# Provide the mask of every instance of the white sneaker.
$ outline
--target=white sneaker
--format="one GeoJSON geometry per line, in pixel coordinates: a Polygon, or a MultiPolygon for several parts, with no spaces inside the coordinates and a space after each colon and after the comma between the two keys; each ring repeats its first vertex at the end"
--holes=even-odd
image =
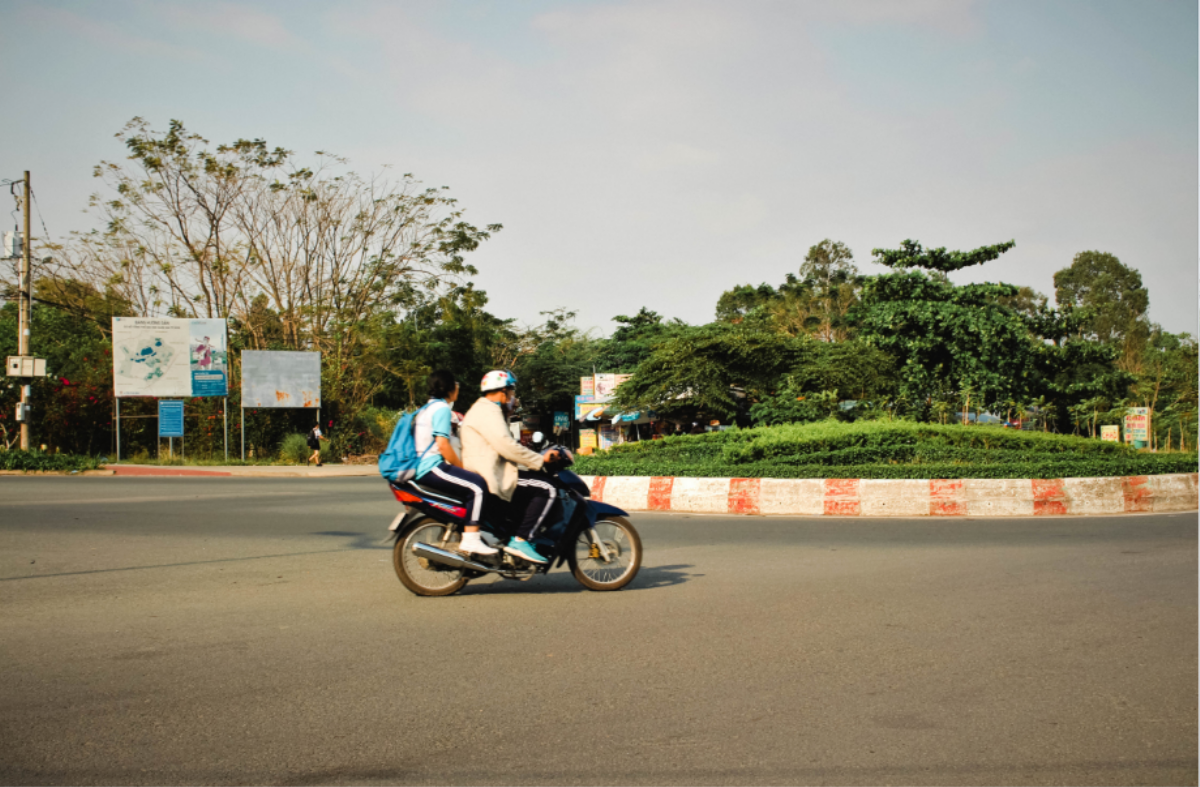
{"type": "Polygon", "coordinates": [[[459,546],[459,550],[466,553],[482,555],[493,555],[497,554],[498,550],[486,545],[481,538],[478,532],[464,533],[459,546]]]}

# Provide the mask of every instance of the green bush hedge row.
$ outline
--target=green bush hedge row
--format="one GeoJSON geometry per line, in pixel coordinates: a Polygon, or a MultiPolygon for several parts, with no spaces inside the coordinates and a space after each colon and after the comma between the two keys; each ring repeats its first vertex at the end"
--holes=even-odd
{"type": "Polygon", "coordinates": [[[907,464],[795,465],[763,463],[736,465],[705,465],[678,463],[651,464],[617,461],[599,461],[585,457],[577,464],[576,471],[582,475],[774,478],[938,479],[993,478],[1031,479],[1130,476],[1197,472],[1196,456],[1176,455],[1157,456],[1149,455],[1119,462],[1108,462],[1084,459],[986,464],[907,464]]]}
{"type": "Polygon", "coordinates": [[[1094,477],[1196,472],[1197,454],[1141,454],[1123,445],[1085,438],[986,427],[895,422],[824,423],[750,429],[627,444],[591,457],[580,457],[576,470],[582,474],[708,477],[847,478],[907,479],[911,478],[1031,478],[1094,477]]]}
{"type": "Polygon", "coordinates": [[[19,450],[0,451],[0,470],[37,471],[80,471],[98,469],[103,465],[99,458],[67,454],[48,454],[19,450]]]}

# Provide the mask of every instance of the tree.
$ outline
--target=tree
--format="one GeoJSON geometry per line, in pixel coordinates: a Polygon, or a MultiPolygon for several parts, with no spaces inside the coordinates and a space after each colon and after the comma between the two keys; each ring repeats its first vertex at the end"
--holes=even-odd
{"type": "Polygon", "coordinates": [[[775,288],[763,282],[757,288],[749,285],[739,285],[723,293],[718,300],[716,308],[716,320],[735,323],[740,322],[757,309],[762,309],[768,306],[778,298],[775,288]]]}
{"type": "Polygon", "coordinates": [[[345,161],[319,152],[315,169],[297,163],[292,152],[255,139],[214,146],[176,120],[160,133],[136,117],[117,135],[129,152],[125,163],[101,162],[95,173],[109,191],[91,200],[106,228],[78,237],[57,253],[54,264],[102,292],[112,292],[138,315],[228,317],[241,333],[236,345],[252,349],[316,350],[322,352],[324,409],[335,418],[350,417],[390,385],[388,330],[410,310],[424,309],[476,272],[464,259],[501,226],[471,226],[445,189],[424,188],[409,174],[398,179],[364,178],[345,170],[345,161]]]}
{"type": "Polygon", "coordinates": [[[618,315],[612,319],[619,325],[610,338],[597,342],[594,363],[598,372],[632,373],[640,363],[648,359],[655,349],[670,338],[686,331],[689,326],[677,319],[664,321],[658,313],[643,307],[634,316],[618,315]]]}
{"type": "Polygon", "coordinates": [[[1089,317],[1081,326],[1084,336],[1116,346],[1120,353],[1118,364],[1125,371],[1136,372],[1150,333],[1150,327],[1146,319],[1149,303],[1148,293],[1138,272],[1122,264],[1115,255],[1097,251],[1084,251],[1075,255],[1072,264],[1054,274],[1056,301],[1060,307],[1067,305],[1089,309],[1089,317]]]}
{"type": "Polygon", "coordinates": [[[786,292],[784,310],[776,311],[777,317],[790,306],[796,313],[808,315],[811,335],[823,342],[844,341],[849,335],[849,326],[846,317],[857,301],[861,278],[853,261],[853,255],[844,244],[827,239],[811,247],[801,267],[799,287],[791,277],[781,290],[786,292]]]}
{"type": "Polygon", "coordinates": [[[764,283],[758,286],[740,285],[723,293],[717,302],[717,320],[738,323],[755,320],[761,327],[795,336],[807,335],[826,342],[842,341],[850,337],[851,329],[847,316],[856,301],[861,278],[853,262],[853,255],[843,243],[826,239],[810,248],[799,270],[799,275],[788,273],[784,283],[777,288],[764,283]]]}
{"type": "Polygon", "coordinates": [[[542,324],[531,329],[534,350],[522,358],[516,368],[521,384],[519,391],[525,413],[537,416],[549,416],[556,411],[570,412],[580,388],[580,378],[591,374],[597,353],[597,341],[572,325],[575,312],[560,309],[541,313],[546,319],[542,324]]]}
{"type": "Polygon", "coordinates": [[[918,268],[943,273],[943,274],[992,261],[1015,246],[1015,241],[980,247],[969,252],[954,251],[949,253],[945,247],[925,250],[919,242],[905,239],[898,250],[874,249],[872,253],[876,262],[892,268],[918,268]]]}
{"type": "Polygon", "coordinates": [[[683,330],[656,347],[650,356],[637,367],[631,378],[619,388],[614,399],[616,406],[625,410],[651,409],[664,414],[704,414],[724,419],[734,419],[745,410],[749,403],[769,394],[783,374],[798,364],[811,342],[752,327],[716,322],[683,330]]]}
{"type": "Polygon", "coordinates": [[[750,415],[755,424],[775,424],[810,421],[835,416],[853,418],[868,410],[878,410],[894,387],[894,360],[885,353],[856,340],[831,343],[809,341],[795,366],[778,381],[776,390],[750,407],[750,415]],[[842,402],[855,399],[859,406],[851,410],[842,410],[842,402]]]}
{"type": "MultiPolygon", "coordinates": [[[[48,376],[25,381],[31,384],[35,417],[32,424],[32,443],[72,453],[89,454],[108,453],[111,447],[113,399],[111,344],[109,338],[110,314],[123,314],[125,304],[108,300],[103,295],[77,282],[52,282],[43,279],[37,282],[34,290],[35,304],[31,312],[31,353],[47,359],[48,376]],[[72,294],[78,308],[70,310],[49,305],[48,296],[59,292],[72,294]]],[[[0,378],[0,443],[11,443],[15,437],[14,409],[19,397],[19,378],[0,378]]],[[[15,303],[0,308],[0,356],[17,355],[17,310],[15,303]]]]}
{"type": "MultiPolygon", "coordinates": [[[[986,404],[1024,395],[1032,349],[1028,325],[1022,316],[999,301],[1018,296],[1018,288],[1005,284],[974,284],[960,287],[917,270],[866,277],[856,315],[864,341],[898,359],[900,380],[899,393],[910,401],[931,404],[938,391],[971,389],[976,397],[986,404]]],[[[880,263],[900,268],[919,267],[943,273],[994,259],[1014,245],[1012,241],[967,252],[948,252],[943,248],[925,251],[916,241],[906,240],[898,250],[877,249],[872,252],[880,263]]]]}

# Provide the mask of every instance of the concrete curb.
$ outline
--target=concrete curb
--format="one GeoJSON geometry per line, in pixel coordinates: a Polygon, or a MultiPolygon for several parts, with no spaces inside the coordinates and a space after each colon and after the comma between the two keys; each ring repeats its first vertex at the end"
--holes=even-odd
{"type": "Polygon", "coordinates": [[[43,471],[33,470],[29,471],[21,470],[8,470],[0,471],[0,476],[43,476],[47,475],[62,476],[76,475],[89,476],[110,476],[116,473],[110,469],[102,469],[100,470],[72,471],[68,470],[59,470],[43,471]]]}
{"type": "Polygon", "coordinates": [[[378,469],[373,465],[328,465],[320,467],[294,466],[229,466],[187,467],[121,464],[105,466],[107,471],[117,476],[164,477],[244,477],[267,478],[334,478],[378,476],[378,469]]]}
{"type": "Polygon", "coordinates": [[[997,479],[923,480],[624,477],[583,476],[595,499],[632,511],[663,511],[768,515],[896,517],[987,517],[1065,515],[1104,515],[1141,512],[1197,511],[1198,507],[1198,473],[1151,476],[1053,479],[997,479]]]}

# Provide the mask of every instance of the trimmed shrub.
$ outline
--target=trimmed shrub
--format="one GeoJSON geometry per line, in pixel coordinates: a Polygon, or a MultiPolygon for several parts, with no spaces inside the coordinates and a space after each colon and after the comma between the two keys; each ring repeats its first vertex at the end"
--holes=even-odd
{"type": "Polygon", "coordinates": [[[642,475],[708,477],[847,478],[908,479],[933,478],[1047,478],[1117,476],[1197,472],[1197,453],[1159,454],[1138,453],[1125,445],[1078,437],[1004,429],[996,427],[926,424],[906,422],[856,422],[851,424],[827,421],[813,424],[771,427],[674,437],[619,446],[607,452],[578,458],[577,473],[596,475],[642,475]]]}
{"type": "Polygon", "coordinates": [[[37,471],[80,471],[98,469],[102,466],[101,458],[67,454],[45,454],[37,451],[9,450],[0,452],[0,470],[37,471]]]}

